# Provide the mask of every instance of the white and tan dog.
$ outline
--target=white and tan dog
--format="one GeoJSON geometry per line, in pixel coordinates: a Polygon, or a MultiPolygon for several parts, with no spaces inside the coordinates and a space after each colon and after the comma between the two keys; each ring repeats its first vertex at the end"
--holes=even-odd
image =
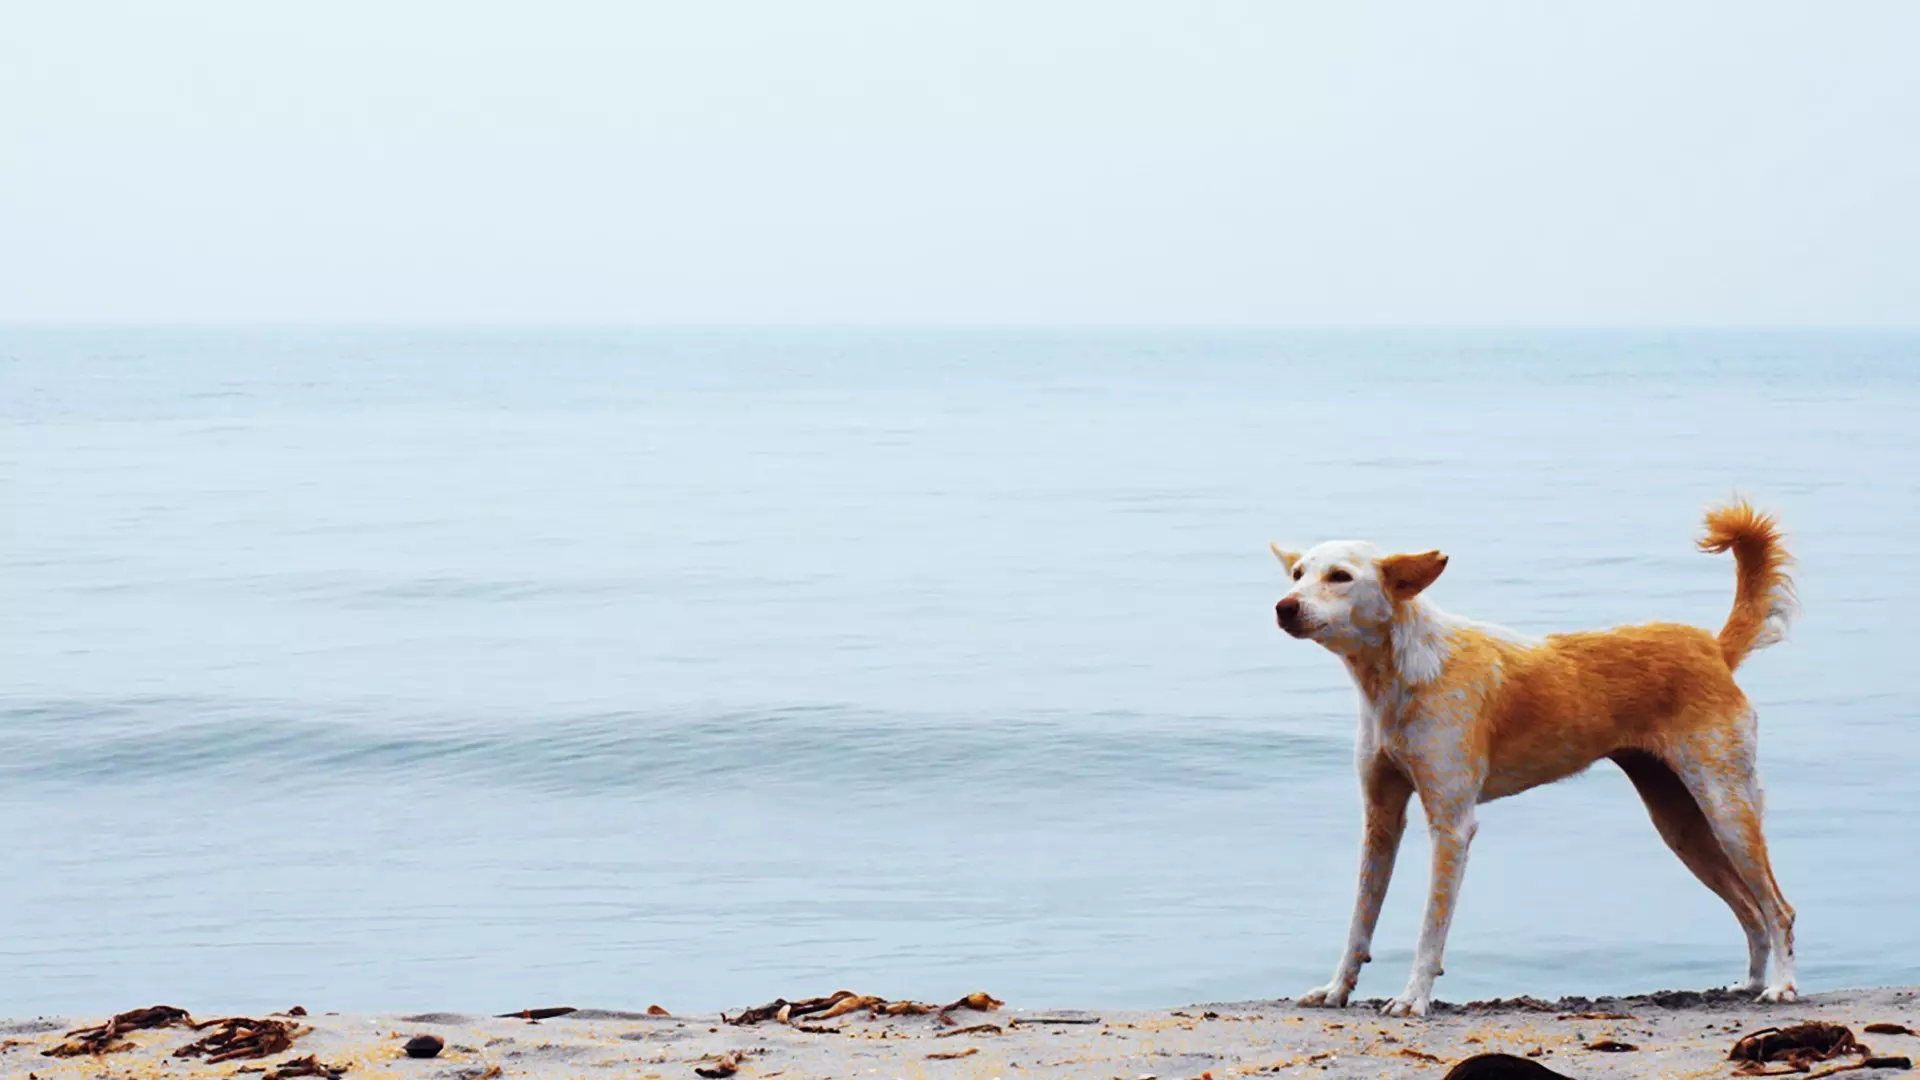
{"type": "Polygon", "coordinates": [[[1635,785],[1664,840],[1695,875],[1730,906],[1748,938],[1748,977],[1736,987],[1773,1002],[1794,999],[1793,913],[1774,879],[1763,838],[1755,713],[1732,676],[1747,653],[1781,639],[1795,607],[1786,554],[1773,519],[1740,502],[1709,512],[1701,549],[1735,554],[1737,586],[1732,612],[1717,636],[1690,626],[1660,623],[1532,639],[1445,613],[1421,596],[1448,564],[1442,553],[1386,555],[1364,542],[1328,542],[1299,555],[1273,547],[1294,583],[1275,611],[1288,634],[1320,643],[1343,660],[1361,695],[1356,761],[1366,810],[1357,899],[1344,952],[1329,984],[1300,996],[1302,1005],[1345,1005],[1368,954],[1404,827],[1410,795],[1419,794],[1433,841],[1430,890],[1409,983],[1383,1010],[1391,1016],[1426,1013],[1476,827],[1476,805],[1574,775],[1604,757],[1619,765],[1635,785]]]}

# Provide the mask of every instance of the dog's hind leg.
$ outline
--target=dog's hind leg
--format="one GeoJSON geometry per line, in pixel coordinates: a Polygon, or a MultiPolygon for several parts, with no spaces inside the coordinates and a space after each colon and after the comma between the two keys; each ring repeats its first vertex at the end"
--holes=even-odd
{"type": "Polygon", "coordinates": [[[1797,997],[1793,931],[1794,912],[1779,889],[1772,870],[1762,828],[1762,796],[1756,773],[1755,724],[1751,710],[1744,710],[1735,717],[1669,740],[1659,753],[1691,793],[1723,851],[1757,905],[1769,937],[1773,974],[1760,996],[1760,1001],[1791,1001],[1797,997]]]}
{"type": "Polygon", "coordinates": [[[1694,875],[1729,906],[1746,936],[1749,954],[1747,980],[1728,989],[1755,994],[1764,989],[1770,953],[1770,936],[1756,901],[1715,836],[1711,826],[1683,782],[1663,761],[1645,751],[1627,750],[1610,755],[1637,789],[1662,839],[1694,875]]]}

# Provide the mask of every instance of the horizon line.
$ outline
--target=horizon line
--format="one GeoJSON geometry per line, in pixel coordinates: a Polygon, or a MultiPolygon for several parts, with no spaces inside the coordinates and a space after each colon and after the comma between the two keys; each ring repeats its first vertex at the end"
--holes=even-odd
{"type": "Polygon", "coordinates": [[[78,330],[302,329],[373,330],[465,330],[755,332],[835,331],[840,332],[936,331],[951,332],[1274,332],[1326,333],[1465,332],[1627,332],[1660,333],[1719,332],[1772,333],[1815,332],[1920,332],[1920,323],[1866,322],[1545,322],[1511,321],[1310,323],[1306,322],[1206,321],[881,321],[819,320],[685,321],[438,319],[20,319],[0,317],[0,328],[78,330]]]}

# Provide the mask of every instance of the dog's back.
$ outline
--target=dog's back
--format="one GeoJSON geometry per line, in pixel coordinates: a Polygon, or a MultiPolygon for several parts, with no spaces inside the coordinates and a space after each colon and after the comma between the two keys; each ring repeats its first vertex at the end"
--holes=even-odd
{"type": "Polygon", "coordinates": [[[1740,722],[1752,712],[1732,673],[1748,653],[1781,640],[1795,608],[1788,556],[1774,520],[1742,502],[1710,511],[1700,548],[1713,552],[1732,550],[1736,559],[1736,597],[1728,618],[1718,635],[1686,624],[1654,623],[1552,635],[1530,648],[1491,641],[1479,649],[1465,643],[1458,656],[1466,670],[1447,672],[1449,682],[1468,677],[1482,656],[1490,689],[1477,714],[1490,771],[1490,799],[1567,776],[1619,750],[1656,750],[1677,736],[1740,722]]]}
{"type": "Polygon", "coordinates": [[[1621,749],[1652,749],[1678,733],[1724,722],[1747,711],[1746,700],[1725,663],[1713,634],[1692,626],[1660,623],[1554,636],[1506,661],[1499,688],[1481,715],[1490,774],[1487,798],[1496,798],[1570,775],[1621,749]]]}

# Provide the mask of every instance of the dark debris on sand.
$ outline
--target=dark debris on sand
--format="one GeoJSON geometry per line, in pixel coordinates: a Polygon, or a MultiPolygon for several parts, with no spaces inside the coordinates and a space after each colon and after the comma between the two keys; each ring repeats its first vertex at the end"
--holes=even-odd
{"type": "Polygon", "coordinates": [[[577,1012],[578,1008],[562,1006],[555,1007],[531,1008],[504,1014],[498,1014],[496,1018],[503,1019],[523,1019],[531,1023],[536,1023],[542,1020],[565,1016],[577,1012]]]}
{"type": "Polygon", "coordinates": [[[303,1058],[289,1060],[264,1074],[263,1080],[293,1080],[297,1078],[314,1077],[320,1080],[342,1080],[347,1070],[345,1065],[333,1065],[319,1061],[314,1054],[303,1058]]]}
{"type": "Polygon", "coordinates": [[[244,1058],[261,1058],[287,1050],[295,1039],[311,1030],[286,1021],[235,1017],[191,1025],[197,1030],[215,1028],[214,1032],[173,1052],[176,1057],[205,1056],[209,1064],[244,1058]]]}
{"type": "MultiPolygon", "coordinates": [[[[1724,989],[1704,990],[1667,990],[1635,995],[1590,997],[1575,995],[1549,1000],[1528,996],[1473,1001],[1464,1004],[1434,1001],[1430,1010],[1435,1014],[1566,1013],[1624,1013],[1636,1008],[1652,1007],[1673,1010],[1723,1011],[1735,1008],[1750,1008],[1755,1004],[1753,995],[1724,989]]],[[[1385,999],[1375,999],[1361,1003],[1377,1008],[1386,1004],[1385,999]]]]}
{"type": "Polygon", "coordinates": [[[1445,1075],[1444,1080],[1572,1080],[1566,1076],[1527,1058],[1501,1053],[1486,1053],[1464,1059],[1451,1068],[1445,1075]]]}
{"type": "Polygon", "coordinates": [[[778,998],[766,1004],[746,1009],[731,1017],[722,1014],[723,1023],[736,1026],[747,1026],[769,1021],[790,1025],[804,1018],[820,1021],[864,1011],[871,1017],[921,1015],[932,1015],[948,1025],[956,1024],[950,1014],[961,1009],[983,1012],[997,1010],[1005,1003],[984,992],[974,992],[946,1005],[936,1005],[908,1000],[894,1001],[871,995],[862,995],[843,990],[830,995],[794,1001],[778,998]]]}
{"type": "Polygon", "coordinates": [[[131,1049],[133,1044],[119,1038],[127,1031],[165,1027],[180,1023],[191,1023],[191,1018],[186,1010],[171,1006],[157,1005],[118,1014],[104,1024],[93,1027],[73,1030],[66,1033],[67,1042],[42,1052],[43,1056],[64,1057],[98,1055],[131,1049]]]}

